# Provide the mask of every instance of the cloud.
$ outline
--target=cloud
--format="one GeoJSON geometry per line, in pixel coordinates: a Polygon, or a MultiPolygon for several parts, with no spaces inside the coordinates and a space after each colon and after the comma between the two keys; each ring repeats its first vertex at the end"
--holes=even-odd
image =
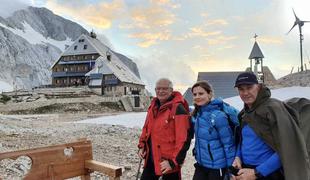
{"type": "Polygon", "coordinates": [[[147,7],[133,8],[130,13],[131,15],[132,20],[136,27],[142,29],[149,29],[163,27],[173,24],[175,21],[175,15],[169,11],[164,8],[157,6],[153,7],[147,7]]]}
{"type": "Polygon", "coordinates": [[[118,28],[119,27],[121,29],[133,29],[134,27],[134,25],[132,24],[119,24],[118,28]]]}
{"type": "Polygon", "coordinates": [[[170,36],[170,32],[158,32],[154,33],[154,32],[152,33],[136,33],[128,35],[128,37],[133,38],[142,39],[142,42],[139,42],[138,45],[145,48],[155,44],[159,41],[168,40],[170,36]]]}
{"type": "Polygon", "coordinates": [[[167,6],[170,7],[177,5],[172,3],[168,0],[151,0],[149,4],[142,4],[138,6],[133,7],[129,9],[130,19],[125,23],[119,26],[124,29],[130,30],[128,33],[128,37],[137,39],[138,41],[137,45],[140,47],[147,48],[151,46],[170,39],[172,37],[170,32],[171,32],[170,26],[174,24],[176,20],[176,16],[171,8],[167,8],[167,6]]]}
{"type": "MultiPolygon", "coordinates": [[[[245,64],[241,61],[245,61],[242,59],[241,60],[239,59],[234,57],[226,58],[220,59],[222,60],[218,60],[219,58],[208,54],[207,56],[201,56],[200,59],[194,60],[196,61],[191,62],[190,66],[193,71],[196,72],[200,72],[225,71],[238,71],[243,70],[240,66],[236,66],[236,64],[245,64]]],[[[245,67],[247,65],[246,63],[245,67]]]]}
{"type": "Polygon", "coordinates": [[[0,12],[0,16],[5,18],[8,17],[14,13],[15,11],[27,8],[27,7],[32,5],[32,1],[30,0],[15,0],[13,3],[12,0],[1,0],[0,12]]]}
{"type": "Polygon", "coordinates": [[[192,31],[189,34],[188,32],[188,37],[207,37],[212,36],[219,35],[223,32],[219,31],[214,31],[208,32],[199,27],[194,27],[189,29],[192,31]]]}
{"type": "Polygon", "coordinates": [[[155,83],[157,79],[163,77],[167,77],[172,81],[174,85],[174,89],[182,92],[182,93],[186,90],[188,86],[192,85],[196,81],[197,76],[190,66],[186,64],[186,60],[183,61],[174,59],[174,57],[169,55],[164,55],[159,52],[155,52],[155,53],[147,57],[140,58],[136,61],[139,66],[140,73],[143,74],[144,81],[147,85],[147,89],[148,89],[154,94],[155,83]]]}
{"type": "Polygon", "coordinates": [[[210,26],[221,25],[228,25],[228,22],[224,19],[215,19],[213,20],[208,20],[206,24],[206,26],[210,26]]]}
{"type": "Polygon", "coordinates": [[[180,8],[182,6],[179,4],[173,3],[169,0],[150,0],[151,3],[154,4],[162,6],[167,6],[165,7],[176,9],[176,8],[180,8]]]}
{"type": "Polygon", "coordinates": [[[208,44],[211,45],[220,45],[227,44],[229,41],[237,39],[237,36],[230,36],[220,35],[222,36],[211,37],[213,38],[208,38],[208,44]]]}
{"type": "Polygon", "coordinates": [[[112,21],[122,16],[120,15],[125,13],[124,8],[124,4],[123,0],[116,0],[109,2],[103,2],[96,4],[90,4],[83,0],[79,1],[66,1],[60,2],[56,0],[48,0],[46,6],[50,9],[52,9],[55,13],[59,14],[63,14],[79,21],[83,21],[85,24],[102,29],[106,29],[112,27],[112,21]]]}
{"type": "Polygon", "coordinates": [[[283,38],[279,37],[268,37],[264,36],[266,37],[261,37],[258,39],[260,43],[271,44],[283,44],[284,41],[283,38]]]}

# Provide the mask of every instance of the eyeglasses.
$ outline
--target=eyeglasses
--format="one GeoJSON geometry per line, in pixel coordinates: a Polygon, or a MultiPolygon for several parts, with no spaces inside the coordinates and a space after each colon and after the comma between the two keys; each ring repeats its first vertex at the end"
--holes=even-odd
{"type": "Polygon", "coordinates": [[[159,90],[166,91],[170,89],[171,88],[167,87],[157,87],[156,86],[155,91],[161,91],[159,90]]]}

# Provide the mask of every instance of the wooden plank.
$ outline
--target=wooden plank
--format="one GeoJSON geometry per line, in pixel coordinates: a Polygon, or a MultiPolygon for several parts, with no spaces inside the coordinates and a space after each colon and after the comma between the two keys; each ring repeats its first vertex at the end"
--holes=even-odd
{"type": "Polygon", "coordinates": [[[56,164],[60,162],[64,162],[66,163],[72,161],[79,160],[83,159],[84,160],[92,159],[92,152],[91,147],[73,147],[74,150],[71,156],[65,156],[64,153],[64,149],[60,149],[52,151],[45,152],[45,151],[38,153],[34,154],[30,153],[31,154],[25,154],[28,155],[32,160],[33,164],[32,168],[37,168],[37,166],[40,166],[46,164],[56,164]]]}
{"type": "Polygon", "coordinates": [[[28,156],[37,154],[38,153],[42,153],[47,152],[47,153],[52,151],[56,151],[60,149],[63,149],[67,147],[75,147],[77,148],[85,146],[90,146],[91,148],[91,142],[89,141],[80,141],[82,142],[78,142],[63,144],[59,145],[51,146],[36,148],[25,150],[16,151],[12,152],[1,153],[0,156],[0,161],[1,159],[12,158],[16,158],[23,155],[28,155],[28,156]]]}
{"type": "Polygon", "coordinates": [[[119,167],[107,164],[93,160],[88,160],[86,161],[85,162],[85,168],[96,171],[101,172],[110,177],[116,178],[114,177],[120,177],[122,174],[122,169],[119,167]]]}
{"type": "Polygon", "coordinates": [[[111,179],[116,180],[121,180],[119,178],[122,174],[122,169],[118,167],[99,162],[92,159],[92,149],[91,142],[85,139],[81,139],[81,141],[77,142],[45,147],[19,151],[3,153],[0,154],[0,160],[8,158],[15,159],[21,156],[29,156],[32,160],[32,166],[26,177],[23,179],[28,180],[45,180],[49,179],[58,180],[62,180],[68,178],[80,176],[86,180],[90,180],[90,173],[93,171],[98,171],[103,173],[111,179]],[[73,151],[71,156],[66,156],[64,153],[64,149],[68,147],[72,147],[73,151]]]}
{"type": "Polygon", "coordinates": [[[87,174],[87,170],[84,166],[86,160],[92,159],[92,147],[90,141],[82,141],[78,142],[64,144],[46,147],[32,149],[13,152],[4,153],[0,154],[0,159],[8,158],[12,159],[16,159],[20,156],[29,156],[32,160],[32,166],[25,179],[44,179],[49,178],[53,175],[54,179],[61,179],[83,175],[87,174]],[[71,156],[66,156],[64,153],[64,149],[68,147],[72,147],[73,151],[71,156]]]}

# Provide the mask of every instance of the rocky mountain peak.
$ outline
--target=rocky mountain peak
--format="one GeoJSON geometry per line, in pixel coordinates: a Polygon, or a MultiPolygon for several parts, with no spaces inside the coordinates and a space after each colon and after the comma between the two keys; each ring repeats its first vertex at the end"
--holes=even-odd
{"type": "MultiPolygon", "coordinates": [[[[66,19],[60,16],[56,15],[51,11],[45,8],[29,7],[28,8],[16,11],[10,16],[6,18],[0,17],[0,62],[2,65],[0,68],[0,80],[8,83],[17,88],[24,88],[29,89],[37,86],[49,84],[51,83],[51,66],[60,56],[66,45],[70,45],[82,34],[89,34],[89,32],[77,23],[66,19]]],[[[135,63],[127,57],[120,54],[117,54],[122,61],[136,74],[139,76],[139,72],[135,63]]]]}

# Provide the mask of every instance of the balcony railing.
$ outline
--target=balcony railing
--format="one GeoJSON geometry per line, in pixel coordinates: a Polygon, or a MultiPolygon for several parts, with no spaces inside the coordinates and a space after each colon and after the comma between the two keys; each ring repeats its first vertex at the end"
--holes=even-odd
{"type": "Polygon", "coordinates": [[[53,78],[58,77],[71,77],[86,76],[84,75],[88,72],[52,72],[52,76],[53,78]]]}
{"type": "Polygon", "coordinates": [[[89,64],[94,65],[95,64],[95,60],[77,60],[75,61],[59,61],[58,63],[59,65],[72,64],[89,64]]]}

